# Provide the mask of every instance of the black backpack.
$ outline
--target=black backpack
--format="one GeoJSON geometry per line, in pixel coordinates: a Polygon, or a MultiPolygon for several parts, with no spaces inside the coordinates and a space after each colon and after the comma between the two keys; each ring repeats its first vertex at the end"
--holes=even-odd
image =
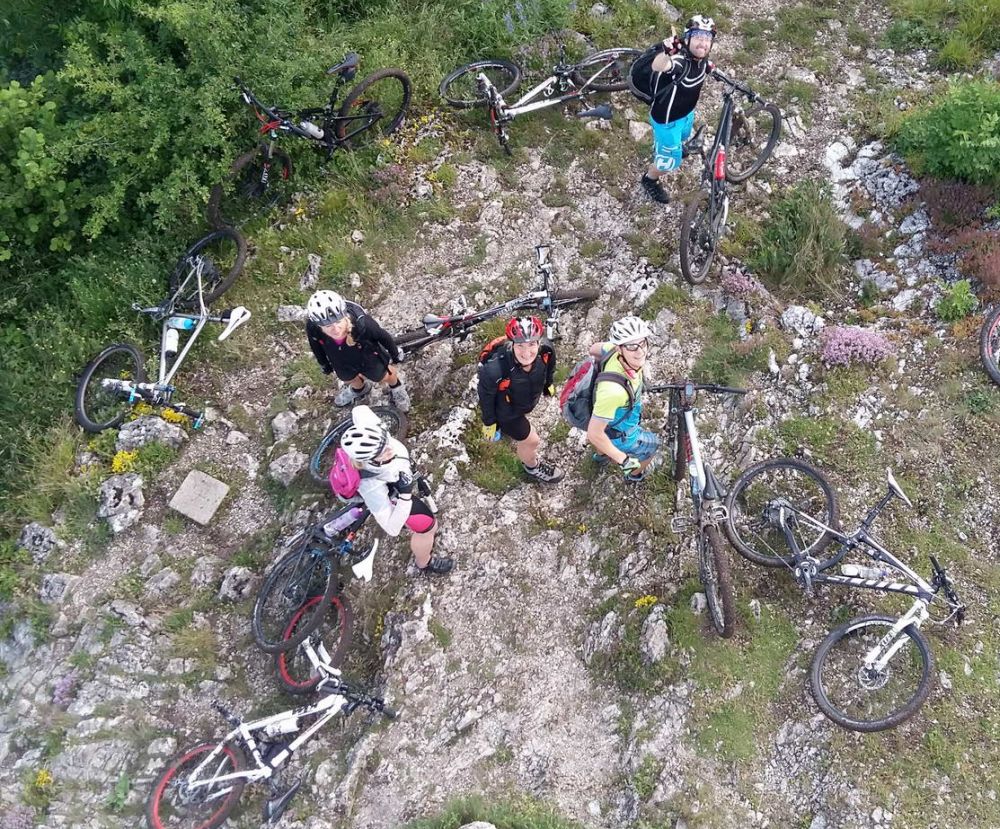
{"type": "Polygon", "coordinates": [[[672,55],[677,54],[680,50],[680,41],[675,38],[673,44],[668,51],[663,43],[655,44],[643,52],[632,64],[628,78],[629,89],[635,97],[647,105],[651,105],[656,97],[674,84],[654,86],[662,80],[653,76],[662,74],[652,72],[652,63],[657,56],[665,52],[672,55]]]}

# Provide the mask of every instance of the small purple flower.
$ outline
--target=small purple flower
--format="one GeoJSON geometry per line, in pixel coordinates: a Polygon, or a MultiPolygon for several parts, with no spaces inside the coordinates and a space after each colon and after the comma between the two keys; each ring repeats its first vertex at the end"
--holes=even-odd
{"type": "Polygon", "coordinates": [[[877,332],[853,326],[834,326],[823,330],[820,335],[821,344],[820,357],[827,364],[833,366],[846,366],[854,364],[873,365],[887,358],[894,352],[894,348],[887,338],[877,332]]]}
{"type": "Polygon", "coordinates": [[[65,708],[75,699],[76,684],[79,676],[78,671],[75,669],[61,677],[55,684],[53,688],[53,704],[65,708]]]}
{"type": "Polygon", "coordinates": [[[517,14],[519,23],[523,26],[527,24],[527,19],[524,7],[521,0],[516,0],[515,5],[515,10],[517,14]]]}
{"type": "Polygon", "coordinates": [[[503,20],[505,27],[509,34],[513,35],[515,30],[512,17],[509,11],[504,13],[503,20]]]}
{"type": "Polygon", "coordinates": [[[7,810],[0,818],[0,829],[33,829],[36,825],[36,815],[34,809],[24,805],[16,805],[7,810]]]}
{"type": "Polygon", "coordinates": [[[764,294],[764,289],[760,282],[747,271],[739,269],[726,269],[723,274],[721,280],[721,286],[724,292],[735,299],[747,300],[754,296],[764,294]]]}

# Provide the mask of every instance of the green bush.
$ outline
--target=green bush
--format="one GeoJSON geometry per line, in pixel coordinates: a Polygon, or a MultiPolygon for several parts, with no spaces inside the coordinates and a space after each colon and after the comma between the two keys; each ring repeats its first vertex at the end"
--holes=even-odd
{"type": "Polygon", "coordinates": [[[896,146],[917,173],[961,180],[976,184],[1000,184],[1000,84],[982,79],[955,83],[936,104],[917,110],[903,121],[895,139],[896,146]]]}
{"type": "Polygon", "coordinates": [[[1000,49],[1000,0],[890,0],[890,8],[895,19],[886,32],[885,39],[890,48],[905,51],[920,48],[937,50],[933,62],[940,68],[948,70],[973,70],[984,54],[1000,49]]]}
{"type": "Polygon", "coordinates": [[[780,292],[786,297],[828,295],[836,291],[841,281],[841,269],[845,261],[846,227],[839,217],[833,204],[828,186],[804,180],[791,189],[772,206],[770,219],[764,222],[761,233],[753,245],[748,261],[751,267],[770,290],[780,292]]]}
{"type": "Polygon", "coordinates": [[[974,312],[979,303],[977,297],[972,291],[968,280],[962,279],[950,286],[944,293],[935,308],[936,314],[944,322],[955,322],[968,316],[974,312]]]}

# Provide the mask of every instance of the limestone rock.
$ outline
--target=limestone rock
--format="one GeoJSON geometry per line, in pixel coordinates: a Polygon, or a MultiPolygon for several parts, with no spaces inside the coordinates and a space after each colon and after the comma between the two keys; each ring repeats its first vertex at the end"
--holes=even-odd
{"type": "Polygon", "coordinates": [[[167,422],[158,416],[150,415],[144,415],[133,421],[127,422],[121,427],[116,440],[116,451],[133,451],[143,446],[154,443],[159,443],[177,449],[187,440],[187,435],[181,427],[167,422]]]}
{"type": "Polygon", "coordinates": [[[272,432],[275,443],[280,443],[286,440],[296,432],[298,428],[298,415],[291,411],[284,411],[276,415],[272,421],[272,432]]]}
{"type": "Polygon", "coordinates": [[[664,607],[658,604],[652,610],[644,622],[640,633],[640,652],[644,663],[651,666],[665,658],[669,643],[664,607]]]}
{"type": "Polygon", "coordinates": [[[142,489],[143,485],[142,476],[137,473],[126,473],[112,476],[99,485],[99,498],[98,517],[106,519],[112,531],[116,534],[121,533],[139,521],[143,512],[145,501],[142,489]]]}
{"type": "Polygon", "coordinates": [[[309,459],[306,453],[293,449],[270,463],[268,470],[271,478],[287,488],[305,467],[309,459]]]}
{"type": "Polygon", "coordinates": [[[256,585],[258,579],[255,573],[246,567],[231,567],[225,574],[218,595],[219,601],[227,601],[238,602],[248,597],[256,585]]]}
{"type": "Polygon", "coordinates": [[[18,546],[28,552],[36,564],[42,563],[52,551],[64,545],[56,536],[55,531],[36,522],[31,522],[23,527],[18,540],[18,546]]]}

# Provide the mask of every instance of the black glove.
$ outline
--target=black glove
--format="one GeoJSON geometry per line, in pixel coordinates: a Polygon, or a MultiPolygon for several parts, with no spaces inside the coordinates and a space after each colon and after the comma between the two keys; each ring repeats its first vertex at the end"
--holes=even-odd
{"type": "Polygon", "coordinates": [[[413,477],[403,472],[401,472],[395,486],[396,490],[399,495],[412,495],[414,483],[413,477]]]}

